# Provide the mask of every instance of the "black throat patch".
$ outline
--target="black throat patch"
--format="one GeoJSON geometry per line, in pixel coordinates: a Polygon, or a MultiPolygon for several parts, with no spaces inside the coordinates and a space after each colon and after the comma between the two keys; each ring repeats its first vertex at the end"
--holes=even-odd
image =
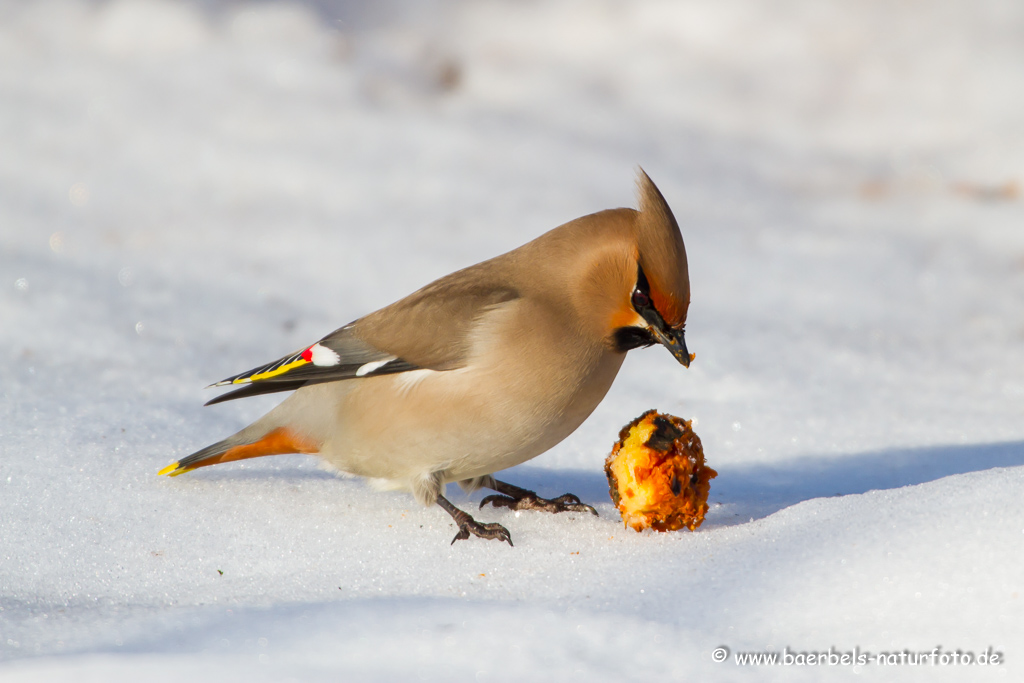
{"type": "Polygon", "coordinates": [[[633,349],[649,347],[657,343],[655,339],[646,329],[633,326],[619,327],[614,331],[611,341],[615,351],[623,353],[633,349]]]}

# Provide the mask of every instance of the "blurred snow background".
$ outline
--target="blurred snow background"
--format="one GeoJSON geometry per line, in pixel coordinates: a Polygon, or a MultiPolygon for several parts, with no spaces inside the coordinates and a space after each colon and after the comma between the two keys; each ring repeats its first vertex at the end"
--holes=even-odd
{"type": "Polygon", "coordinates": [[[822,680],[1018,680],[1023,676],[1024,420],[1024,6],[1014,1],[813,0],[460,2],[9,1],[0,2],[0,482],[0,676],[5,680],[438,680],[822,680]],[[648,170],[676,212],[689,250],[693,295],[687,339],[698,360],[686,371],[660,349],[632,353],[607,400],[572,438],[507,477],[549,495],[572,490],[600,509],[601,519],[483,511],[510,529],[517,547],[474,541],[448,546],[455,529],[446,514],[323,472],[312,457],[288,456],[214,468],[171,480],[154,476],[160,467],[245,425],[278,399],[267,397],[202,409],[205,385],[299,346],[446,273],[509,249],[581,214],[631,203],[634,165],[648,170]],[[708,520],[697,533],[627,534],[608,500],[601,466],[620,426],[650,406],[696,420],[716,478],[708,520]],[[744,668],[711,660],[717,646],[743,650],[1002,650],[1007,664],[993,667],[744,668]]]}

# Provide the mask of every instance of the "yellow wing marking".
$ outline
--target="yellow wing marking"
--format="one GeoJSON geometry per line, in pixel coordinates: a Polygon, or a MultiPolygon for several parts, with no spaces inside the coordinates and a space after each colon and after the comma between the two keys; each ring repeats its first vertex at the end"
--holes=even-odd
{"type": "Polygon", "coordinates": [[[233,384],[250,383],[248,382],[263,380],[284,374],[295,368],[299,367],[308,363],[310,361],[300,358],[294,361],[264,372],[257,373],[247,377],[239,378],[233,381],[233,384]]]}

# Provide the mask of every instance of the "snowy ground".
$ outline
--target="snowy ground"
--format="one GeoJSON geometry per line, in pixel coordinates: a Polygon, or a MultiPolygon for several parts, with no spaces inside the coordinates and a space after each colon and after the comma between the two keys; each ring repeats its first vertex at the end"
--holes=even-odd
{"type": "Polygon", "coordinates": [[[471,2],[305,4],[50,1],[0,3],[0,492],[0,677],[5,681],[524,680],[1024,680],[1024,100],[1020,86],[1024,6],[1017,2],[846,2],[814,0],[471,2]],[[599,508],[601,518],[484,511],[511,530],[516,547],[475,540],[448,546],[455,529],[447,514],[327,473],[310,456],[286,456],[212,468],[174,479],[156,478],[158,468],[247,424],[277,399],[261,398],[202,409],[205,384],[279,356],[452,270],[502,252],[578,215],[631,202],[634,165],[644,165],[675,209],[689,250],[693,295],[687,339],[698,360],[686,371],[661,348],[633,353],[597,413],[569,440],[506,477],[548,495],[572,490],[599,508]],[[709,520],[696,533],[638,534],[624,530],[607,496],[601,464],[620,426],[650,406],[696,420],[715,479],[709,520]],[[997,666],[745,667],[712,659],[718,646],[745,651],[1000,651],[997,666]]]}

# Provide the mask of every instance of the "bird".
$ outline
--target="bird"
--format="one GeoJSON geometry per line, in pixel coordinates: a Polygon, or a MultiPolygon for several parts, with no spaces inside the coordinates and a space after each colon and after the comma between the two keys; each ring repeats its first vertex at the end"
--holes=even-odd
{"type": "Polygon", "coordinates": [[[424,506],[438,505],[451,515],[459,530],[452,542],[475,537],[512,543],[510,532],[501,524],[479,522],[444,497],[446,483],[457,482],[465,490],[493,489],[479,504],[518,510],[597,512],[571,493],[550,500],[492,476],[544,453],[574,432],[605,397],[629,350],[661,344],[686,368],[696,356],[688,351],[683,333],[691,296],[686,251],[678,224],[661,192],[642,168],[637,169],[638,208],[608,209],[572,220],[507,253],[446,275],[404,298],[341,327],[317,341],[275,361],[209,385],[234,388],[205,405],[267,393],[292,391],[291,395],[251,425],[160,470],[159,475],[177,476],[205,466],[262,456],[289,453],[315,454],[342,472],[367,478],[379,489],[407,490],[424,506]]]}

